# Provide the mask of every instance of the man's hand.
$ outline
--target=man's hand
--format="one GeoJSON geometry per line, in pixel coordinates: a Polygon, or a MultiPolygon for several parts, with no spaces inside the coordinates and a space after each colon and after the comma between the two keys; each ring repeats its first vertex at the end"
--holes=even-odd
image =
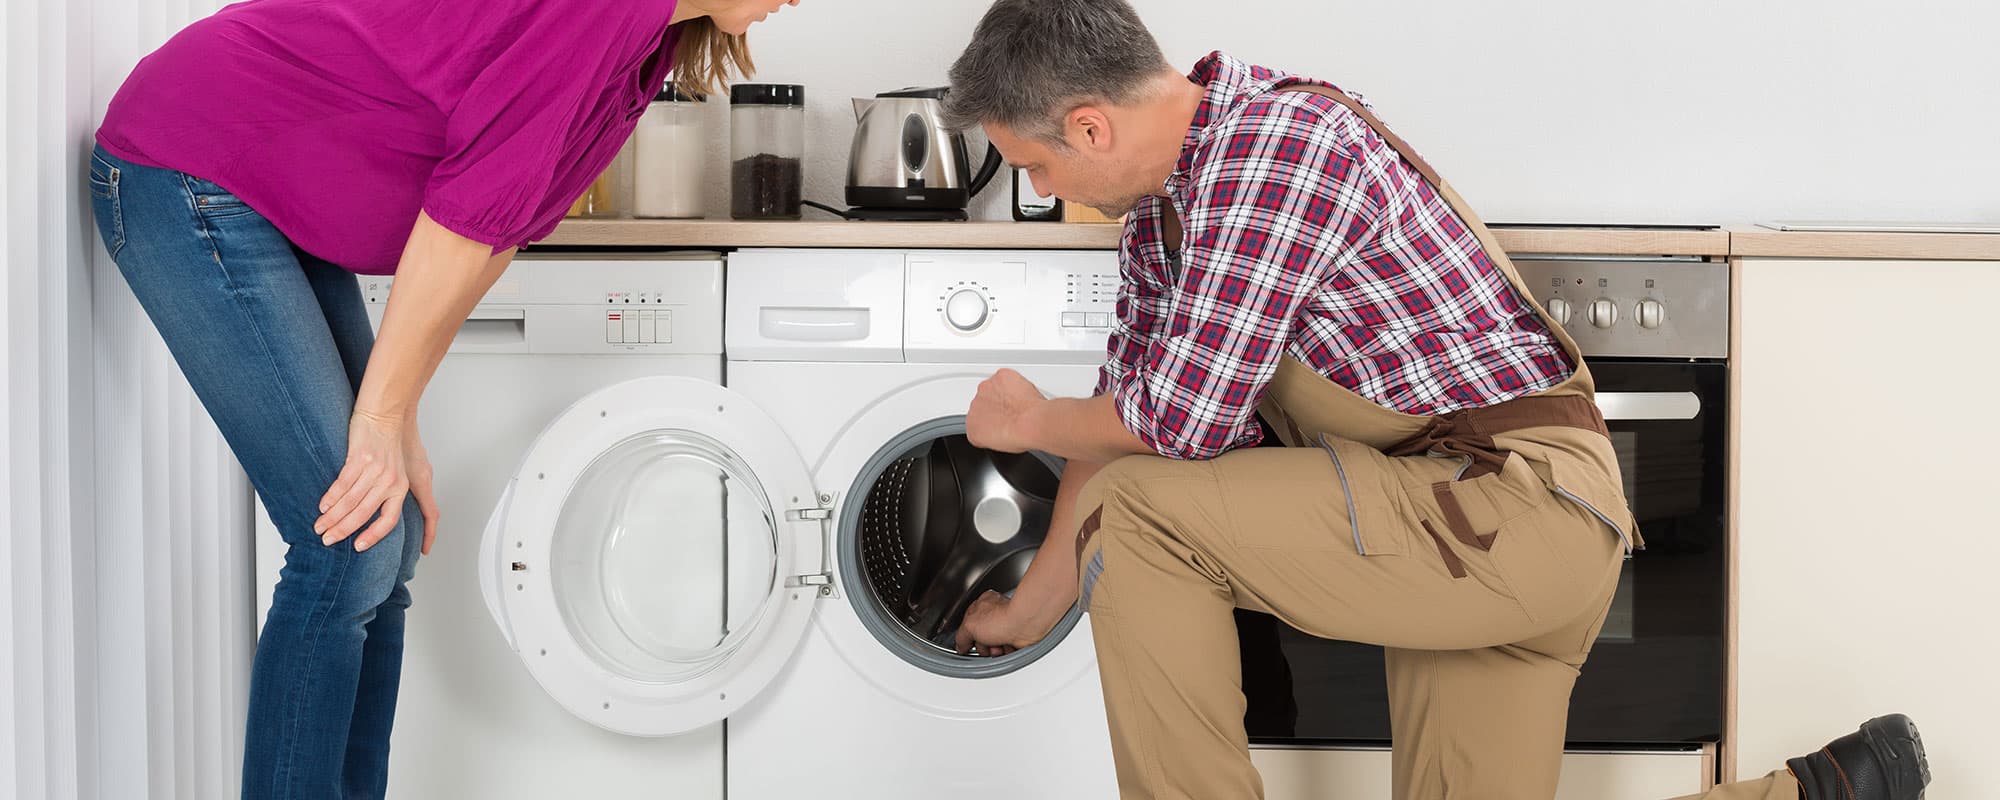
{"type": "Polygon", "coordinates": [[[961,655],[968,654],[974,646],[978,646],[981,656],[998,657],[1034,645],[1047,635],[1067,611],[1066,607],[1057,606],[1053,618],[1041,619],[1035,604],[1015,601],[1004,595],[989,591],[982,595],[968,608],[957,634],[957,650],[961,655]]]}
{"type": "Polygon", "coordinates": [[[1026,378],[1012,369],[1002,369],[981,383],[967,413],[966,422],[968,440],[975,446],[1008,453],[1020,453],[1034,448],[1031,443],[1036,433],[1023,421],[1030,410],[1047,401],[1044,395],[1026,378]]]}

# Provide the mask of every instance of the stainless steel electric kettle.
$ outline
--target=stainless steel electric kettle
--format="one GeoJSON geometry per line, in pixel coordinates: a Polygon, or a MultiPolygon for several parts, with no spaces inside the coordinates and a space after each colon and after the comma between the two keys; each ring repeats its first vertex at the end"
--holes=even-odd
{"type": "Polygon", "coordinates": [[[856,217],[895,219],[964,219],[969,200],[989,183],[1003,163],[998,150],[990,145],[976,174],[971,172],[967,141],[963,134],[947,130],[943,124],[942,101],[947,87],[905,89],[853,100],[858,125],[850,155],[846,200],[856,217]]]}

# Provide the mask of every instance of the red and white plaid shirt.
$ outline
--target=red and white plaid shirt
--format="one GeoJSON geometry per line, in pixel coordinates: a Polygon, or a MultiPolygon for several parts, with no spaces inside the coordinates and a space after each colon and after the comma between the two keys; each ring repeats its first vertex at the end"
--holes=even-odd
{"type": "Polygon", "coordinates": [[[1430,184],[1358,116],[1330,99],[1304,92],[1273,92],[1274,86],[1307,81],[1215,53],[1201,60],[1189,77],[1207,90],[1187,135],[1177,167],[1164,186],[1186,230],[1180,254],[1169,254],[1163,241],[1162,197],[1149,197],[1134,209],[1123,231],[1118,319],[1096,392],[1113,393],[1122,423],[1157,452],[1178,459],[1205,459],[1260,441],[1254,413],[1282,357],[1290,355],[1336,383],[1388,409],[1421,416],[1489,405],[1556,386],[1575,369],[1531,308],[1487,255],[1476,236],[1430,184]]]}

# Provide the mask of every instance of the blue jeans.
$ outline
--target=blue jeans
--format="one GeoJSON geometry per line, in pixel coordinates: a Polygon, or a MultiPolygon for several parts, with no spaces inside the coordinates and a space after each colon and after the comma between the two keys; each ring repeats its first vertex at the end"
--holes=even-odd
{"type": "Polygon", "coordinates": [[[174,171],[128,163],[98,148],[91,158],[89,186],[99,232],[112,257],[241,463],[289,548],[257,648],[252,672],[242,797],[263,799],[380,798],[386,791],[388,752],[402,658],[407,589],[421,546],[421,517],[413,500],[407,502],[400,523],[374,547],[357,553],[349,540],[326,547],[312,531],[320,500],[344,465],[350,415],[374,338],[354,275],[299,250],[267,220],[215,183],[174,171]]]}

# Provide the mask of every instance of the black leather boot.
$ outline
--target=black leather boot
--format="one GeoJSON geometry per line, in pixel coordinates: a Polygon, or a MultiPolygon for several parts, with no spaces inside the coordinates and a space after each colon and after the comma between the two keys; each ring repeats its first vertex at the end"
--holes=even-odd
{"type": "Polygon", "coordinates": [[[1870,719],[1858,731],[1839,738],[1812,754],[1788,760],[1787,766],[1800,783],[1804,800],[1921,800],[1931,776],[1919,733],[1913,721],[1901,713],[1870,719]]]}

